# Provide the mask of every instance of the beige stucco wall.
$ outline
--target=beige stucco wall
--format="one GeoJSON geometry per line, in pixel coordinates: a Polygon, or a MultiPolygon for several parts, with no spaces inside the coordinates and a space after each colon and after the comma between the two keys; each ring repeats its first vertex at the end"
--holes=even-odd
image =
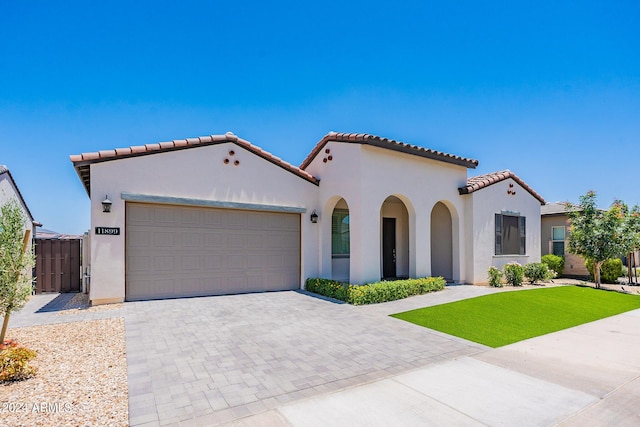
{"type": "Polygon", "coordinates": [[[466,255],[471,259],[467,271],[467,280],[471,283],[488,283],[487,271],[491,265],[500,268],[510,262],[517,262],[523,265],[532,262],[539,262],[541,257],[540,242],[540,202],[515,181],[510,178],[479,190],[469,195],[463,196],[467,202],[467,224],[471,224],[467,231],[467,241],[471,243],[471,254],[466,255]],[[516,212],[521,216],[526,217],[526,255],[495,255],[495,215],[504,212],[516,212]],[[514,184],[515,195],[507,194],[510,184],[514,184]]]}
{"type": "Polygon", "coordinates": [[[562,215],[546,215],[541,217],[541,254],[544,255],[552,253],[552,227],[565,226],[565,263],[563,271],[563,275],[574,276],[588,276],[589,274],[583,258],[577,255],[568,252],[568,216],[560,214],[562,215]]]}
{"type": "Polygon", "coordinates": [[[318,276],[316,241],[319,225],[310,223],[309,216],[313,210],[321,211],[317,201],[317,186],[232,143],[227,143],[91,164],[91,276],[90,299],[95,303],[122,301],[125,296],[125,202],[121,197],[122,192],[154,196],[174,197],[213,201],[245,203],[306,208],[306,212],[301,215],[301,285],[305,278],[318,276]],[[120,236],[95,235],[95,227],[121,227],[120,236]],[[101,201],[108,195],[113,204],[110,213],[103,213],[101,201]],[[225,158],[231,159],[228,165],[223,163],[225,158]],[[229,153],[230,149],[236,152],[232,157],[229,153]],[[235,159],[240,162],[238,166],[234,166],[235,159]]]}

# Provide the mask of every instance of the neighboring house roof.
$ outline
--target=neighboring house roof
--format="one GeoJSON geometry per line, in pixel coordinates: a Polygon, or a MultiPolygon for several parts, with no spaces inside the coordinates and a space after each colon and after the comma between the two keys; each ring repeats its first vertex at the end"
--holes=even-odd
{"type": "Polygon", "coordinates": [[[466,185],[458,189],[460,195],[469,194],[481,189],[502,181],[509,179],[512,179],[525,189],[543,205],[546,204],[545,200],[519,177],[509,170],[501,171],[490,173],[469,178],[466,185]]]}
{"type": "Polygon", "coordinates": [[[39,227],[37,227],[36,232],[36,239],[52,239],[63,240],[80,239],[83,237],[79,235],[72,235],[60,233],[50,230],[39,227]]]}
{"type": "Polygon", "coordinates": [[[462,166],[469,168],[475,168],[478,164],[477,160],[449,154],[402,142],[368,134],[344,133],[330,132],[322,138],[303,162],[299,168],[305,170],[317,155],[319,154],[327,143],[331,141],[363,144],[405,153],[462,166]]]}
{"type": "Polygon", "coordinates": [[[557,202],[555,203],[547,203],[541,207],[541,215],[547,215],[566,214],[566,210],[567,204],[566,202],[557,202]]]}
{"type": "Polygon", "coordinates": [[[233,143],[294,174],[318,186],[319,180],[307,172],[285,161],[239,137],[230,132],[223,135],[211,135],[146,145],[140,146],[132,146],[128,148],[119,148],[108,150],[71,155],[70,158],[88,194],[90,194],[90,165],[96,163],[165,152],[225,143],[233,143]]]}
{"type": "MultiPolygon", "coordinates": [[[[541,208],[541,215],[566,215],[567,211],[568,202],[556,202],[554,203],[548,203],[541,208]]],[[[580,206],[573,205],[569,211],[579,211],[581,210],[580,206]]]]}
{"type": "Polygon", "coordinates": [[[35,222],[33,216],[30,211],[15,181],[12,176],[10,171],[7,166],[3,165],[0,165],[0,175],[5,174],[7,174],[15,189],[20,202],[24,207],[26,211],[31,222],[35,222]]]}

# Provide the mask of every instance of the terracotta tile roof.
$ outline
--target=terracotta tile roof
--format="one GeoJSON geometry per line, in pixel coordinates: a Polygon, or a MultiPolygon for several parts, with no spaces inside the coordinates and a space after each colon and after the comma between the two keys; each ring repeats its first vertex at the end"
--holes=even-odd
{"type": "Polygon", "coordinates": [[[539,200],[542,205],[546,204],[545,200],[519,177],[509,170],[501,171],[490,173],[469,178],[466,185],[458,189],[460,195],[469,194],[481,189],[510,178],[514,180],[534,197],[539,200]]]}
{"type": "Polygon", "coordinates": [[[77,155],[71,155],[70,158],[88,194],[90,194],[90,165],[94,163],[109,161],[158,153],[225,143],[233,143],[294,174],[314,184],[318,185],[320,181],[307,172],[285,161],[239,137],[230,132],[223,135],[212,135],[144,145],[85,153],[77,155]]]}
{"type": "Polygon", "coordinates": [[[6,173],[8,176],[13,185],[20,200],[20,201],[25,208],[29,217],[30,220],[35,223],[34,218],[29,209],[16,183],[12,176],[10,171],[7,166],[3,165],[0,165],[0,175],[6,173]]]}
{"type": "Polygon", "coordinates": [[[427,158],[446,162],[470,168],[476,168],[479,161],[472,159],[433,150],[418,146],[369,134],[361,133],[344,133],[330,132],[322,138],[303,162],[299,168],[306,169],[313,160],[322,150],[325,145],[330,141],[364,144],[392,150],[427,158]]]}

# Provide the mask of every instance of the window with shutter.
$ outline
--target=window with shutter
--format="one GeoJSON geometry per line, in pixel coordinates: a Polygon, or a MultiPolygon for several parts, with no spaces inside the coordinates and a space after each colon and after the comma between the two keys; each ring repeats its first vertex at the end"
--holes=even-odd
{"type": "Polygon", "coordinates": [[[501,214],[495,214],[495,255],[526,255],[526,218],[522,216],[501,214]]]}

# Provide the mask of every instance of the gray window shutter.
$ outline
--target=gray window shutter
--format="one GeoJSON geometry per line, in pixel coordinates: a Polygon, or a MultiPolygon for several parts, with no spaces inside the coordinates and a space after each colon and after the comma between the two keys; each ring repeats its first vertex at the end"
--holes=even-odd
{"type": "Polygon", "coordinates": [[[526,255],[526,217],[519,217],[519,221],[520,241],[520,255],[526,255]]]}
{"type": "Polygon", "coordinates": [[[495,254],[497,255],[501,255],[502,253],[502,215],[500,214],[495,214],[495,254]]]}

